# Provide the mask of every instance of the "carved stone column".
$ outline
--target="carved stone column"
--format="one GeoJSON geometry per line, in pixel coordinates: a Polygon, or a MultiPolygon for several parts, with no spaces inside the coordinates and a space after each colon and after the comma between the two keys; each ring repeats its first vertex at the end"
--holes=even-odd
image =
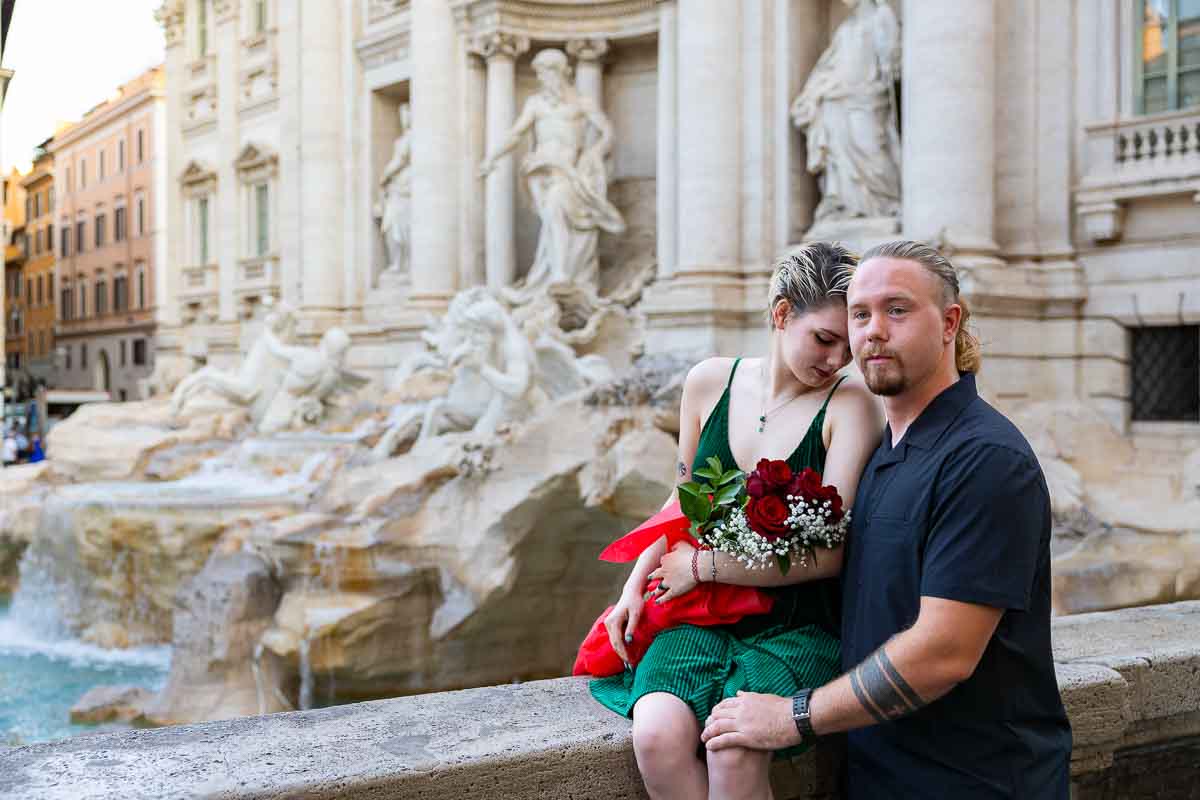
{"type": "MultiPolygon", "coordinates": [[[[166,162],[167,179],[163,185],[166,197],[155,198],[155,202],[166,209],[166,219],[156,225],[159,231],[184,231],[182,188],[178,180],[183,170],[182,111],[187,53],[184,34],[184,16],[182,7],[165,3],[155,14],[164,30],[166,50],[165,67],[169,90],[166,94],[165,128],[168,139],[161,148],[165,153],[160,155],[166,162]]],[[[154,274],[151,280],[155,294],[155,321],[159,329],[157,349],[179,353],[179,342],[175,335],[167,342],[162,341],[169,336],[166,331],[180,324],[180,316],[177,295],[180,283],[179,266],[183,263],[181,250],[182,236],[160,233],[155,237],[166,242],[157,244],[157,252],[165,254],[164,258],[156,258],[153,263],[154,274]]]]}
{"type": "Polygon", "coordinates": [[[992,3],[963,3],[952,0],[907,0],[904,5],[903,44],[904,101],[902,144],[903,231],[906,238],[943,242],[965,257],[993,257],[997,249],[994,237],[995,193],[996,11],[992,3]]]}
{"type": "Polygon", "coordinates": [[[566,44],[566,53],[576,60],[575,75],[577,90],[594,101],[598,108],[603,108],[603,66],[604,58],[609,50],[608,40],[600,38],[570,40],[566,44]]]}
{"type": "Polygon", "coordinates": [[[218,320],[230,324],[238,319],[235,292],[239,278],[240,239],[241,229],[240,186],[234,166],[239,150],[238,94],[240,65],[240,38],[238,28],[238,3],[227,0],[215,0],[214,5],[215,29],[212,38],[214,44],[217,93],[216,127],[219,152],[225,155],[214,164],[217,174],[214,222],[211,233],[218,272],[218,320]]]}
{"type": "Polygon", "coordinates": [[[656,248],[659,280],[669,278],[674,272],[678,261],[677,244],[678,212],[677,197],[679,164],[677,151],[678,97],[678,12],[675,0],[661,0],[659,7],[658,56],[657,159],[656,193],[657,209],[657,231],[656,248]]]}
{"type": "Polygon", "coordinates": [[[412,192],[411,257],[413,290],[410,303],[436,308],[443,307],[457,289],[459,266],[459,183],[457,179],[461,165],[463,132],[459,106],[452,100],[459,96],[460,47],[452,13],[444,0],[415,0],[412,4],[412,192]]]}
{"type": "MultiPolygon", "coordinates": [[[[486,180],[485,256],[487,284],[492,290],[512,285],[516,274],[515,215],[515,162],[511,154],[499,160],[486,180]]],[[[488,153],[494,152],[502,144],[516,117],[515,59],[530,48],[529,38],[502,33],[494,33],[478,38],[474,44],[474,50],[485,59],[487,67],[487,124],[486,147],[488,153]]]]}

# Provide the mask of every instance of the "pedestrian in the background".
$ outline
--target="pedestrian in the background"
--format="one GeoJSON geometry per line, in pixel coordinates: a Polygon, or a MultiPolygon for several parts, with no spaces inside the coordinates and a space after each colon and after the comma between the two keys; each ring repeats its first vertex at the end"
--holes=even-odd
{"type": "Polygon", "coordinates": [[[32,443],[31,452],[29,460],[30,463],[37,463],[45,460],[45,455],[40,438],[39,436],[34,436],[32,443]]]}
{"type": "Polygon", "coordinates": [[[7,466],[16,464],[18,455],[18,447],[16,438],[11,430],[5,433],[2,445],[2,450],[3,464],[7,466]]]}

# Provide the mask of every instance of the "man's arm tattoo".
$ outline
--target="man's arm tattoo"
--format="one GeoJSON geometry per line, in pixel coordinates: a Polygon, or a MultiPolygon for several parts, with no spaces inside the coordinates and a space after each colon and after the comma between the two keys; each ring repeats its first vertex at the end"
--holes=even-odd
{"type": "Polygon", "coordinates": [[[851,686],[860,703],[878,722],[885,722],[913,713],[927,704],[907,682],[893,664],[882,646],[850,673],[851,686]]]}

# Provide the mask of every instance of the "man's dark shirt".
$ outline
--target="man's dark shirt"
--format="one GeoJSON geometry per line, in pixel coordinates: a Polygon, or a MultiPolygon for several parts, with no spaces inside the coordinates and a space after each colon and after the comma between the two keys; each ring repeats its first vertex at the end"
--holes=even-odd
{"type": "Polygon", "coordinates": [[[922,595],[1006,609],[973,675],[946,695],[907,717],[851,732],[848,736],[848,797],[854,800],[885,798],[1019,798],[1023,800],[1065,800],[1068,796],[1071,733],[1057,686],[1050,645],[1050,503],[1044,477],[1031,447],[1015,426],[977,395],[974,375],[966,375],[932,401],[893,448],[889,428],[862,475],[855,502],[843,576],[842,659],[847,672],[917,620],[922,595]]]}

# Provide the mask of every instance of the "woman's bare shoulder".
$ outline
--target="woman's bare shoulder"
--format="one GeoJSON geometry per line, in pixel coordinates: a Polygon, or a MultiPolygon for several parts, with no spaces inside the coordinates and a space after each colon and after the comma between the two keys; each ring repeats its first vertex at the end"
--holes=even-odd
{"type": "Polygon", "coordinates": [[[843,420],[874,424],[882,429],[884,416],[882,403],[878,397],[870,392],[860,376],[851,375],[839,386],[830,402],[829,412],[835,420],[843,420]]]}
{"type": "Polygon", "coordinates": [[[735,359],[728,357],[710,357],[699,362],[690,369],[685,381],[685,390],[694,395],[706,395],[715,390],[722,391],[729,378],[735,359]]]}

